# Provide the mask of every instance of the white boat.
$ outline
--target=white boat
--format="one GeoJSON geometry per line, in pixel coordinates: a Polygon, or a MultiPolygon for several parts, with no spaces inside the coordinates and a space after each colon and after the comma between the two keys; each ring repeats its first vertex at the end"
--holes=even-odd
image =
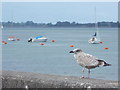
{"type": "Polygon", "coordinates": [[[3,25],[1,25],[1,29],[3,29],[3,25]]]}
{"type": "Polygon", "coordinates": [[[15,41],[16,40],[15,37],[11,36],[7,38],[9,39],[7,40],[11,41],[15,41]]]}
{"type": "Polygon", "coordinates": [[[29,38],[28,42],[46,42],[47,40],[47,38],[43,36],[39,36],[35,38],[29,38]]]}
{"type": "Polygon", "coordinates": [[[98,39],[98,38],[94,36],[95,37],[90,38],[88,41],[89,43],[94,44],[99,44],[100,43],[100,39],[98,39]]]}
{"type": "Polygon", "coordinates": [[[95,30],[97,30],[97,32],[94,32],[96,33],[92,36],[93,37],[89,39],[88,42],[88,43],[95,44],[99,44],[101,40],[100,41],[100,37],[98,31],[98,24],[96,22],[96,7],[95,9],[95,30]]]}
{"type": "Polygon", "coordinates": [[[47,38],[46,37],[42,37],[37,39],[35,37],[34,39],[33,37],[32,42],[46,42],[47,40],[47,38]]]}

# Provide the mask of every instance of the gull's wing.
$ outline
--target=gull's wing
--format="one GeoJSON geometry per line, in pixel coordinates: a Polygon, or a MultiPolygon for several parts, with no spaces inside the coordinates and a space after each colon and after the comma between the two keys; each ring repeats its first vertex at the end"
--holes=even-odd
{"type": "Polygon", "coordinates": [[[97,67],[99,63],[99,61],[95,59],[98,59],[96,57],[86,53],[82,52],[83,53],[78,53],[76,56],[77,61],[81,66],[86,67],[97,67]]]}

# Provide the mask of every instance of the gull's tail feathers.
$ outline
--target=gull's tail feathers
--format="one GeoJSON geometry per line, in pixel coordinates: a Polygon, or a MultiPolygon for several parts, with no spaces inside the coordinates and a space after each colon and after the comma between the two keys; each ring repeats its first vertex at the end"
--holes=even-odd
{"type": "Polygon", "coordinates": [[[112,65],[107,63],[103,60],[98,60],[99,62],[99,66],[110,66],[112,65]]]}

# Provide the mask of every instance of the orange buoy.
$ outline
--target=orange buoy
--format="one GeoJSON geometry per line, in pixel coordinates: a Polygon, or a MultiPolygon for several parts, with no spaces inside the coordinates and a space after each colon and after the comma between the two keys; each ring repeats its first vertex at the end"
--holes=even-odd
{"type": "Polygon", "coordinates": [[[106,47],[105,49],[104,47],[105,50],[110,49],[106,47]]]}
{"type": "Polygon", "coordinates": [[[20,39],[18,38],[15,40],[20,41],[20,39]]]}
{"type": "Polygon", "coordinates": [[[7,42],[3,41],[2,42],[3,44],[7,44],[7,42]]]}
{"type": "Polygon", "coordinates": [[[74,45],[70,45],[70,47],[74,47],[74,45]]]}
{"type": "Polygon", "coordinates": [[[44,43],[40,43],[40,45],[44,45],[44,43]]]}
{"type": "Polygon", "coordinates": [[[5,41],[2,41],[3,44],[5,41]]]}
{"type": "Polygon", "coordinates": [[[102,44],[104,42],[98,42],[102,44]]]}
{"type": "Polygon", "coordinates": [[[52,40],[52,42],[55,42],[55,40],[52,40]]]}
{"type": "Polygon", "coordinates": [[[4,44],[7,44],[7,42],[4,42],[4,44]]]}

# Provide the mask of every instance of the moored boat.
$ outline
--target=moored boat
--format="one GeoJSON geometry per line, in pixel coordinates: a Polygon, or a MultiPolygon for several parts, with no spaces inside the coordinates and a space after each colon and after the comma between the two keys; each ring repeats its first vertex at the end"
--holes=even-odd
{"type": "Polygon", "coordinates": [[[11,41],[15,41],[16,40],[14,36],[11,36],[7,38],[9,39],[7,40],[11,41]]]}
{"type": "Polygon", "coordinates": [[[95,9],[95,30],[97,30],[94,35],[91,36],[93,37],[88,40],[88,43],[93,44],[99,44],[101,40],[100,41],[100,37],[98,31],[98,23],[96,21],[96,7],[95,9]]]}
{"type": "Polygon", "coordinates": [[[29,38],[28,42],[46,42],[47,40],[47,38],[43,36],[39,36],[35,38],[29,38]]]}

